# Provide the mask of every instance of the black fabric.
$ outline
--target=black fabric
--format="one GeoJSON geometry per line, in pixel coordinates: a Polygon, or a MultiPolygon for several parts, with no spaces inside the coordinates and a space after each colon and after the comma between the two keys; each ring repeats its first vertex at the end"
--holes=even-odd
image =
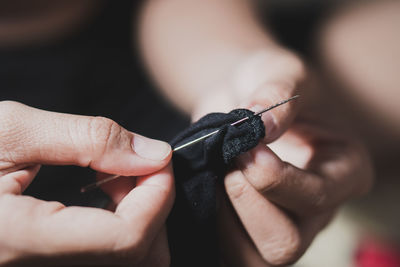
{"type": "Polygon", "coordinates": [[[227,114],[223,113],[213,113],[205,116],[185,130],[170,143],[174,148],[218,129],[219,131],[205,140],[174,152],[173,160],[176,189],[176,201],[167,223],[172,263],[172,267],[189,266],[217,266],[218,262],[217,252],[216,225],[216,189],[217,183],[229,169],[233,159],[240,154],[256,146],[265,133],[262,121],[259,116],[252,116],[254,112],[244,109],[236,109],[227,114]],[[249,116],[250,119],[234,126],[229,124],[249,116]]]}

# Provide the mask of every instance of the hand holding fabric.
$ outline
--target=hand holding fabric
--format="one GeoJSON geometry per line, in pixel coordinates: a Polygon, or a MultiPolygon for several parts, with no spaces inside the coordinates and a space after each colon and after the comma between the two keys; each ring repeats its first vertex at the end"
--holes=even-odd
{"type": "Polygon", "coordinates": [[[194,119],[212,109],[223,110],[239,107],[249,108],[256,111],[297,94],[301,94],[301,98],[262,115],[265,127],[266,137],[256,148],[239,157],[236,162],[237,169],[227,174],[224,180],[224,189],[220,191],[219,227],[222,261],[229,266],[263,266],[287,264],[297,260],[305,251],[315,236],[331,219],[336,209],[348,199],[366,192],[371,187],[372,175],[371,164],[366,151],[363,146],[347,135],[342,136],[332,129],[320,123],[320,111],[315,111],[312,119],[306,119],[304,109],[299,108],[302,102],[307,102],[310,93],[305,89],[306,76],[305,67],[298,58],[291,54],[277,50],[271,50],[267,52],[256,54],[241,65],[231,79],[226,79],[215,87],[214,97],[205,96],[195,110],[194,119]]]}

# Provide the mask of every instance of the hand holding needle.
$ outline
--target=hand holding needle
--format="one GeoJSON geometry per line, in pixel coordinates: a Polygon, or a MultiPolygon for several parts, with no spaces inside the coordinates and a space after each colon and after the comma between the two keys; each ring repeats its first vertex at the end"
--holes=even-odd
{"type": "MultiPolygon", "coordinates": [[[[299,97],[299,94],[294,96],[266,108],[253,114],[252,116],[246,117],[232,123],[231,122],[231,126],[233,126],[241,123],[255,116],[258,116],[266,112],[284,104],[299,97]]],[[[122,177],[119,175],[113,175],[106,178],[85,186],[80,189],[81,193],[84,193],[88,191],[96,188],[103,184],[107,183],[120,177],[122,177]]],[[[218,129],[214,131],[182,145],[173,148],[173,152],[177,151],[184,148],[199,142],[217,133],[218,133],[219,129],[218,129]]]]}

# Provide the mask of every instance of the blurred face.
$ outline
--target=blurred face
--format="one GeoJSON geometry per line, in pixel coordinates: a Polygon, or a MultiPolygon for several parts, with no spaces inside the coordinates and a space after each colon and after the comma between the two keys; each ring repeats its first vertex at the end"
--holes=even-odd
{"type": "Polygon", "coordinates": [[[57,0],[59,1],[43,0],[30,1],[28,0],[0,0],[0,47],[5,46],[11,46],[47,40],[60,36],[72,30],[83,22],[92,12],[95,6],[102,3],[102,1],[85,0],[79,1],[57,0]]]}

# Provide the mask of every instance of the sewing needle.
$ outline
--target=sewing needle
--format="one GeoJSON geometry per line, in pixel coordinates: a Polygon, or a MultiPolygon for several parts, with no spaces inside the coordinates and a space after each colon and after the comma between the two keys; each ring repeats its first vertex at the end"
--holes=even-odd
{"type": "MultiPolygon", "coordinates": [[[[251,118],[252,117],[260,115],[268,111],[286,103],[299,97],[299,95],[295,95],[295,96],[280,102],[269,107],[256,113],[251,116],[243,118],[233,123],[231,123],[231,126],[233,126],[245,121],[251,118]]],[[[185,147],[189,146],[198,142],[202,140],[219,132],[219,130],[216,130],[212,132],[200,137],[196,139],[179,146],[173,149],[174,152],[179,150],[185,147]]]]}
{"type": "MultiPolygon", "coordinates": [[[[280,102],[255,113],[251,116],[246,117],[232,123],[229,125],[233,126],[243,122],[255,116],[258,116],[266,112],[284,104],[299,97],[300,97],[300,95],[296,95],[280,102]]],[[[106,178],[85,186],[80,189],[81,193],[83,193],[95,188],[105,183],[109,182],[118,178],[122,176],[119,175],[113,175],[111,176],[106,178]]],[[[173,151],[174,152],[199,142],[219,132],[219,129],[214,131],[200,137],[196,139],[179,146],[174,148],[173,151]]]]}

